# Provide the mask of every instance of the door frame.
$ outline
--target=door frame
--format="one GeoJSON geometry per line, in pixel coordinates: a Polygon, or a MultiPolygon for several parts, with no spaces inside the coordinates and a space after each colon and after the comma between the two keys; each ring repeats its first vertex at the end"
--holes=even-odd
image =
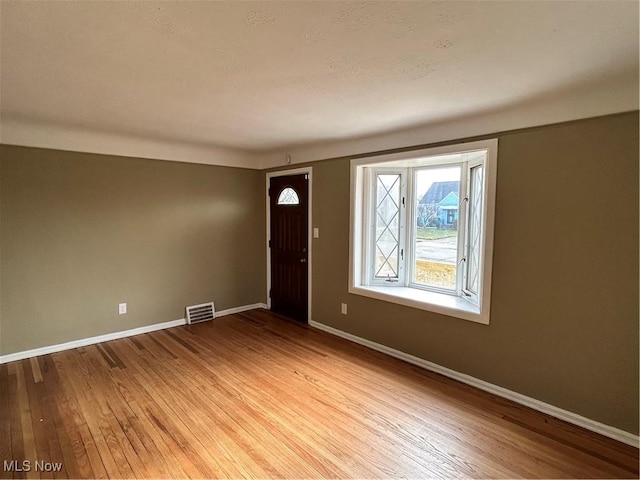
{"type": "Polygon", "coordinates": [[[307,236],[308,244],[307,248],[308,254],[308,308],[307,319],[308,323],[312,321],[311,317],[312,307],[312,248],[313,238],[312,209],[312,177],[313,167],[310,166],[270,172],[266,174],[265,190],[266,206],[266,233],[267,287],[266,291],[267,303],[267,308],[271,310],[271,299],[269,295],[271,288],[271,254],[269,245],[271,230],[271,214],[269,194],[270,180],[274,177],[287,176],[303,174],[308,174],[308,229],[307,236]]]}

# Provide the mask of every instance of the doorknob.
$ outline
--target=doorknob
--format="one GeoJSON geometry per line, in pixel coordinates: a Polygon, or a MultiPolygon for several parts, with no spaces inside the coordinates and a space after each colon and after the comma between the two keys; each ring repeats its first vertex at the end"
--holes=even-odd
{"type": "Polygon", "coordinates": [[[301,261],[299,262],[303,263],[306,263],[307,260],[304,258],[299,260],[301,261]]]}

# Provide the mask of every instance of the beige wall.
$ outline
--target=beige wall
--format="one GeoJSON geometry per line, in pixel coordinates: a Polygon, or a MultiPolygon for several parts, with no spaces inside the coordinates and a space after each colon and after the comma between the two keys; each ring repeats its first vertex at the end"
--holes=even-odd
{"type": "Polygon", "coordinates": [[[0,353],[4,355],[20,351],[182,318],[185,306],[213,300],[218,310],[265,301],[264,173],[252,170],[7,146],[0,146],[1,276],[1,324],[0,353]],[[128,314],[120,316],[117,312],[119,302],[128,302],[128,314]]]}
{"type": "Polygon", "coordinates": [[[498,172],[491,319],[489,326],[348,294],[349,159],[338,159],[313,163],[313,226],[320,228],[320,238],[313,243],[313,320],[394,348],[633,433],[638,433],[638,229],[638,114],[631,113],[499,135],[498,172]],[[348,303],[348,316],[340,315],[340,302],[348,303]]]}

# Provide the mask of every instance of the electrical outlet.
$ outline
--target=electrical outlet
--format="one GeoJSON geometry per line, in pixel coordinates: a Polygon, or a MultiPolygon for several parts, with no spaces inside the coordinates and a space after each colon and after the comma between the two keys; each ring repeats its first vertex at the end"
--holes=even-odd
{"type": "Polygon", "coordinates": [[[319,238],[319,228],[315,227],[313,229],[313,238],[319,238]]]}
{"type": "Polygon", "coordinates": [[[347,304],[345,303],[341,303],[341,312],[343,315],[347,315],[347,304]]]}
{"type": "Polygon", "coordinates": [[[128,313],[127,312],[127,303],[120,303],[118,307],[118,311],[120,315],[128,313]]]}

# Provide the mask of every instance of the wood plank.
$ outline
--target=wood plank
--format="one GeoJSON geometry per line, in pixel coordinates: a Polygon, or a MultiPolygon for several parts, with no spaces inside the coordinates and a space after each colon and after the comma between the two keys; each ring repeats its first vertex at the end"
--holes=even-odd
{"type": "MultiPolygon", "coordinates": [[[[338,419],[342,416],[348,425],[349,415],[356,411],[360,420],[355,426],[351,420],[351,426],[361,430],[357,437],[375,438],[378,443],[387,443],[386,447],[391,447],[395,444],[402,444],[407,452],[412,449],[418,452],[428,452],[433,449],[422,449],[424,440],[420,435],[409,434],[401,428],[403,411],[396,409],[390,412],[390,418],[397,419],[398,425],[388,421],[383,417],[376,418],[375,412],[367,407],[365,391],[352,391],[359,402],[350,402],[347,394],[341,398],[331,399],[333,390],[330,385],[325,385],[298,369],[304,370],[304,358],[299,352],[298,365],[294,373],[315,387],[316,392],[312,391],[308,393],[310,401],[320,402],[316,411],[328,410],[331,414],[330,418],[338,419]],[[392,439],[385,436],[375,435],[376,429],[380,422],[387,423],[385,430],[396,431],[392,439]]],[[[439,474],[444,474],[448,468],[455,464],[455,470],[466,475],[478,475],[481,470],[479,465],[473,465],[468,456],[465,465],[454,459],[448,462],[436,455],[429,458],[427,462],[422,463],[432,466],[440,464],[443,471],[439,474]]],[[[380,390],[380,394],[388,400],[393,394],[393,390],[380,390]]],[[[386,458],[385,463],[390,467],[394,465],[395,458],[386,458]]],[[[491,476],[489,471],[485,471],[481,476],[491,476]]],[[[341,436],[348,436],[350,432],[341,432],[341,436]]],[[[369,459],[369,462],[375,463],[377,459],[369,459]]],[[[387,477],[393,472],[386,472],[387,477]]],[[[415,455],[412,459],[418,461],[415,455]]],[[[485,470],[490,465],[484,465],[485,470]]],[[[497,472],[493,472],[494,477],[497,472]]]]}
{"type": "MultiPolygon", "coordinates": [[[[27,360],[17,362],[15,370],[17,383],[17,401],[20,414],[20,419],[24,448],[24,456],[27,461],[30,461],[33,466],[38,458],[32,419],[30,402],[27,391],[24,370],[24,364],[30,364],[27,360]]],[[[26,478],[40,478],[38,471],[33,467],[26,472],[26,478]]]]}
{"type": "MultiPolygon", "coordinates": [[[[485,418],[500,422],[506,429],[519,430],[515,425],[510,426],[504,421],[507,416],[505,408],[511,413],[525,410],[529,422],[555,423],[557,434],[565,430],[573,432],[579,436],[583,442],[593,438],[599,439],[598,444],[593,444],[589,451],[596,456],[595,452],[601,451],[606,446],[611,453],[622,447],[629,456],[625,468],[631,466],[631,471],[637,471],[637,449],[619,443],[565,422],[556,419],[488,393],[479,391],[469,386],[411,365],[407,372],[414,372],[416,378],[412,378],[397,370],[397,360],[366,348],[337,338],[324,332],[314,332],[309,338],[308,329],[297,329],[297,336],[313,341],[311,337],[320,337],[327,346],[336,348],[338,354],[332,361],[340,361],[340,357],[347,356],[350,364],[354,363],[366,365],[370,376],[377,383],[392,380],[385,388],[393,389],[398,387],[396,380],[400,378],[402,383],[409,383],[417,388],[429,387],[428,393],[437,395],[443,399],[447,408],[456,407],[456,410],[466,415],[471,408],[477,415],[466,419],[485,418]],[[394,372],[391,376],[386,375],[388,371],[394,372]],[[427,384],[423,379],[429,379],[427,384]]],[[[335,374],[349,373],[350,368],[334,368],[335,374]]],[[[258,316],[264,316],[266,312],[257,310],[247,313],[258,316]]],[[[521,430],[529,435],[536,435],[536,429],[521,430]]],[[[553,445],[553,450],[562,449],[563,445],[553,445]]],[[[574,449],[566,450],[571,452],[569,456],[575,456],[575,444],[574,449]]],[[[563,440],[558,443],[568,443],[563,440]]],[[[293,330],[287,333],[291,335],[293,330]]]]}
{"type": "MultiPolygon", "coordinates": [[[[638,478],[638,450],[495,396],[263,310],[254,310],[200,324],[169,329],[0,366],[0,435],[10,441],[0,444],[0,453],[13,459],[62,461],[65,469],[55,478],[229,478],[234,477],[287,478],[485,477],[516,478],[638,478]]],[[[24,478],[24,472],[11,472],[2,476],[24,478]]]]}
{"type": "MultiPolygon", "coordinates": [[[[289,397],[289,390],[293,388],[297,389],[301,397],[305,395],[298,385],[294,386],[289,382],[278,382],[276,377],[270,375],[265,371],[268,381],[260,384],[259,394],[251,406],[265,405],[269,407],[265,413],[269,417],[273,417],[272,412],[280,410],[283,417],[277,424],[282,425],[287,433],[286,428],[292,428],[292,435],[296,431],[305,431],[304,441],[308,446],[291,445],[296,451],[301,452],[307,450],[314,451],[315,455],[309,462],[315,462],[319,456],[316,468],[322,470],[327,466],[332,467],[334,472],[342,462],[340,453],[323,450],[319,445],[326,444],[326,435],[333,435],[342,437],[342,441],[357,444],[360,436],[366,436],[366,432],[359,434],[344,428],[340,424],[332,426],[329,418],[327,423],[309,422],[306,418],[306,412],[295,409],[295,397],[289,397]],[[324,435],[317,435],[320,431],[324,435]],[[328,430],[327,425],[331,426],[328,430]]],[[[379,454],[363,458],[361,464],[369,466],[370,470],[366,476],[389,476],[392,472],[394,463],[400,460],[379,454]]],[[[236,377],[238,381],[243,382],[242,372],[235,367],[232,378],[236,377]]],[[[238,364],[243,359],[231,357],[230,364],[238,364]]],[[[260,368],[260,362],[250,362],[251,369],[260,368]]],[[[246,391],[240,394],[244,401],[249,401],[246,391]]],[[[258,350],[245,345],[243,346],[253,352],[258,350]]],[[[225,337],[230,339],[231,335],[225,331],[225,337]]],[[[234,350],[230,349],[227,353],[233,355],[234,350]]],[[[279,441],[286,442],[286,436],[279,441]]],[[[225,353],[218,349],[218,354],[225,353]]],[[[331,476],[328,472],[324,474],[331,476]]],[[[347,476],[338,474],[336,476],[347,476]]]]}
{"type": "MultiPolygon", "coordinates": [[[[153,375],[153,369],[139,371],[141,364],[123,371],[111,370],[110,375],[118,377],[117,387],[122,397],[135,415],[135,420],[143,431],[139,430],[141,437],[145,442],[148,451],[157,448],[170,473],[169,477],[194,478],[209,477],[210,467],[199,468],[196,464],[200,460],[189,456],[190,451],[183,451],[189,448],[186,441],[178,433],[174,436],[174,432],[161,421],[165,416],[158,408],[158,396],[148,395],[138,380],[137,375],[153,375]]],[[[147,346],[144,353],[140,358],[143,361],[159,360],[147,346]]],[[[146,340],[155,345],[150,339],[142,339],[146,340]]]]}
{"type": "Polygon", "coordinates": [[[101,457],[99,449],[94,440],[88,427],[80,405],[86,401],[81,397],[77,395],[69,381],[69,377],[75,375],[75,372],[67,372],[68,368],[63,360],[79,353],[79,349],[62,353],[56,356],[55,366],[64,395],[58,397],[58,402],[64,415],[65,424],[70,426],[72,431],[77,433],[76,441],[74,443],[74,452],[79,466],[83,466],[85,471],[90,468],[93,473],[93,478],[108,478],[107,473],[101,457]]]}
{"type": "MultiPolygon", "coordinates": [[[[53,478],[68,478],[67,472],[65,466],[65,461],[59,441],[58,436],[50,433],[56,429],[55,414],[51,407],[51,399],[47,392],[43,371],[45,364],[41,365],[42,357],[35,357],[35,364],[40,374],[40,378],[34,377],[33,392],[35,389],[35,395],[38,399],[41,415],[40,426],[45,434],[49,455],[49,460],[54,463],[62,463],[62,470],[52,472],[53,478]]],[[[34,366],[33,360],[30,366],[34,366]]]]}
{"type": "MultiPolygon", "coordinates": [[[[0,439],[5,439],[0,441],[0,460],[4,461],[5,459],[9,461],[15,458],[12,452],[11,427],[10,416],[11,418],[11,409],[10,404],[12,400],[10,396],[8,365],[4,364],[0,366],[0,439]]],[[[5,479],[8,475],[3,470],[2,474],[5,479]]]]}
{"type": "MultiPolygon", "coordinates": [[[[34,462],[33,468],[35,476],[40,477],[35,468],[35,462],[38,461],[49,463],[51,459],[47,437],[49,437],[45,428],[42,410],[40,403],[40,398],[37,392],[36,381],[42,382],[42,375],[34,373],[32,364],[37,363],[37,359],[29,359],[31,360],[22,362],[24,369],[25,393],[26,399],[29,403],[29,408],[31,419],[31,423],[34,437],[35,453],[32,461],[34,462]]],[[[41,472],[42,476],[48,476],[45,472],[41,472]]],[[[38,372],[40,371],[38,366],[38,372]]]]}
{"type": "Polygon", "coordinates": [[[34,383],[39,383],[43,381],[43,379],[39,364],[38,357],[34,357],[30,359],[29,360],[31,365],[32,375],[34,383]]]}
{"type": "MultiPolygon", "coordinates": [[[[19,362],[13,362],[7,366],[8,372],[6,388],[8,392],[9,402],[9,408],[10,416],[6,419],[10,424],[11,439],[12,445],[11,447],[12,455],[11,459],[20,463],[25,460],[25,453],[21,419],[19,407],[17,389],[18,391],[16,369],[19,362]]],[[[26,478],[26,473],[14,471],[7,476],[10,478],[26,478]]]]}
{"type": "Polygon", "coordinates": [[[110,371],[99,368],[100,363],[98,357],[88,359],[94,366],[92,380],[94,386],[98,381],[101,386],[100,391],[102,396],[101,407],[108,420],[127,459],[134,475],[138,478],[153,478],[168,477],[168,471],[162,468],[163,464],[160,457],[156,455],[152,457],[147,449],[147,445],[142,441],[131,421],[134,415],[121,400],[115,385],[116,379],[110,375],[110,371]]]}
{"type": "Polygon", "coordinates": [[[109,356],[115,363],[118,368],[122,369],[126,368],[126,367],[122,361],[113,349],[109,343],[105,343],[103,344],[98,346],[102,346],[109,356]]]}
{"type": "MultiPolygon", "coordinates": [[[[131,386],[129,373],[125,374],[119,371],[113,370],[109,373],[115,381],[114,387],[118,393],[118,397],[122,399],[119,403],[124,414],[146,452],[148,463],[153,463],[153,468],[157,468],[160,473],[157,477],[168,478],[178,478],[197,477],[197,474],[187,475],[186,471],[190,471],[190,463],[173,452],[171,448],[172,442],[169,438],[163,437],[162,432],[157,429],[156,425],[151,422],[145,412],[144,407],[145,401],[137,391],[135,395],[127,389],[131,386]]],[[[137,452],[143,452],[140,448],[137,452]]],[[[133,436],[133,432],[129,435],[133,436]]]]}
{"type": "Polygon", "coordinates": [[[95,476],[90,466],[86,452],[78,431],[71,419],[71,415],[65,408],[66,402],[61,394],[61,387],[55,367],[52,356],[42,356],[44,387],[46,394],[45,408],[52,420],[53,428],[49,432],[54,431],[56,435],[51,435],[50,443],[58,443],[62,456],[58,457],[63,463],[64,476],[71,478],[87,478],[95,476]]]}
{"type": "MultiPolygon", "coordinates": [[[[161,374],[170,370],[163,364],[158,364],[154,370],[154,375],[150,376],[146,374],[147,369],[143,369],[133,375],[141,390],[147,393],[148,397],[155,399],[153,412],[150,412],[152,420],[165,432],[175,439],[182,453],[188,457],[195,468],[208,477],[229,476],[241,476],[235,465],[224,461],[225,452],[216,438],[209,437],[209,431],[204,431],[197,435],[192,430],[200,419],[198,412],[190,409],[187,398],[191,393],[185,396],[175,378],[167,378],[161,374]],[[202,436],[209,440],[203,446],[200,442],[202,436]],[[171,395],[172,389],[181,393],[171,395]]],[[[165,343],[165,339],[158,336],[155,343],[161,345],[163,350],[172,351],[172,345],[165,343]]]]}
{"type": "MultiPolygon", "coordinates": [[[[268,470],[271,466],[253,446],[239,435],[237,429],[240,425],[234,424],[234,418],[225,418],[226,414],[220,409],[215,410],[210,408],[211,399],[197,394],[197,381],[189,391],[200,397],[200,402],[193,403],[192,407],[202,411],[202,416],[216,419],[217,426],[224,431],[229,440],[219,445],[221,458],[227,462],[221,466],[227,470],[238,465],[245,467],[251,463],[255,473],[251,475],[265,477],[264,467],[268,470]],[[243,451],[248,451],[250,455],[243,454],[243,451]],[[243,447],[238,450],[238,446],[243,447]]],[[[163,371],[163,379],[169,384],[175,384],[184,383],[187,388],[191,378],[196,376],[196,371],[192,368],[186,373],[179,364],[173,365],[171,370],[163,371]]],[[[307,467],[305,476],[317,476],[317,471],[307,467]]],[[[243,420],[251,417],[243,415],[243,420]]],[[[206,433],[206,427],[200,430],[206,433]]],[[[240,472],[247,476],[249,472],[240,472]]],[[[298,474],[292,476],[302,476],[298,474]]]]}
{"type": "Polygon", "coordinates": [[[115,361],[114,361],[106,350],[104,344],[97,344],[96,347],[99,352],[102,356],[103,360],[112,368],[115,368],[117,365],[115,361]]]}
{"type": "Polygon", "coordinates": [[[68,371],[74,371],[75,375],[69,375],[68,380],[76,398],[79,399],[79,411],[85,420],[87,429],[92,438],[100,457],[108,478],[128,478],[132,476],[129,466],[118,447],[112,432],[102,415],[91,385],[89,370],[82,357],[86,354],[84,348],[92,348],[92,346],[78,349],[80,354],[67,356],[62,360],[68,362],[68,371]]]}

